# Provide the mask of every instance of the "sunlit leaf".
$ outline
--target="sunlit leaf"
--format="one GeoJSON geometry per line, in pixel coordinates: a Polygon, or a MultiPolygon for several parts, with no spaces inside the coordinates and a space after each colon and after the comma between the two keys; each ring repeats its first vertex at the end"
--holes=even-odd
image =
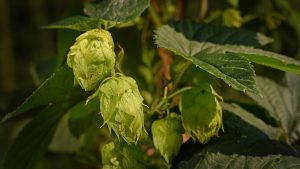
{"type": "Polygon", "coordinates": [[[248,60],[235,53],[227,53],[220,47],[215,47],[219,45],[207,42],[200,43],[195,41],[188,40],[182,33],[177,32],[169,26],[163,26],[156,31],[155,39],[155,43],[160,47],[166,48],[181,56],[195,64],[198,67],[223,80],[229,85],[238,90],[246,92],[257,93],[255,86],[254,77],[254,72],[248,60]]]}

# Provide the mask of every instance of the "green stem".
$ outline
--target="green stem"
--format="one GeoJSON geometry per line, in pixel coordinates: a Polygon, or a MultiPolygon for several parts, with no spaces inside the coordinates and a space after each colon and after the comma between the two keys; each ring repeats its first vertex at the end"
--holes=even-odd
{"type": "Polygon", "coordinates": [[[178,85],[180,81],[183,76],[183,75],[188,68],[191,64],[193,62],[187,61],[183,66],[183,67],[179,73],[176,79],[175,80],[173,90],[175,90],[178,85]]]}
{"type": "Polygon", "coordinates": [[[177,95],[182,93],[183,92],[191,89],[194,87],[189,86],[185,86],[187,87],[184,87],[178,90],[167,97],[167,99],[170,99],[177,95]]]}
{"type": "Polygon", "coordinates": [[[188,90],[192,89],[192,88],[191,86],[187,86],[187,87],[182,88],[176,91],[170,95],[166,97],[165,97],[152,109],[149,113],[151,116],[154,112],[158,111],[158,109],[168,102],[168,100],[181,93],[188,90]]]}
{"type": "Polygon", "coordinates": [[[161,22],[161,21],[156,11],[153,7],[152,4],[151,4],[148,9],[149,9],[149,11],[152,17],[153,21],[156,26],[157,27],[158,27],[162,25],[161,22]]]}

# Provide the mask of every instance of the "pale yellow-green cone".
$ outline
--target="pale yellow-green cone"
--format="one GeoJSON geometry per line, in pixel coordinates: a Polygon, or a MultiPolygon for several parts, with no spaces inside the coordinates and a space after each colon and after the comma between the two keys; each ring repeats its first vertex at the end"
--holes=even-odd
{"type": "Polygon", "coordinates": [[[167,163],[170,163],[173,158],[179,153],[180,148],[182,144],[182,136],[181,136],[184,132],[184,130],[181,123],[179,119],[171,118],[166,118],[158,120],[157,120],[152,123],[152,131],[153,141],[155,148],[159,150],[160,154],[163,156],[167,163]]]}
{"type": "Polygon", "coordinates": [[[103,82],[96,93],[92,95],[89,99],[99,96],[100,98],[100,113],[104,120],[104,124],[107,124],[110,130],[112,129],[116,134],[119,139],[120,135],[127,143],[136,143],[142,135],[145,130],[144,129],[143,99],[139,92],[138,87],[134,79],[130,77],[122,75],[116,75],[116,76],[109,78],[103,82]]]}
{"type": "Polygon", "coordinates": [[[114,68],[115,60],[114,43],[110,33],[108,31],[101,29],[93,29],[82,34],[76,38],[75,44],[71,46],[68,54],[67,61],[68,66],[72,68],[74,73],[75,79],[75,83],[78,83],[85,91],[89,91],[94,89],[98,87],[98,86],[105,77],[109,76],[114,68]]]}
{"type": "Polygon", "coordinates": [[[211,85],[207,84],[203,84],[202,86],[196,87],[192,89],[187,91],[181,96],[180,103],[180,109],[183,123],[184,127],[189,134],[193,139],[194,141],[198,141],[204,144],[208,142],[213,136],[217,136],[220,128],[223,128],[222,121],[222,110],[218,100],[218,98],[221,98],[214,90],[211,85]]]}

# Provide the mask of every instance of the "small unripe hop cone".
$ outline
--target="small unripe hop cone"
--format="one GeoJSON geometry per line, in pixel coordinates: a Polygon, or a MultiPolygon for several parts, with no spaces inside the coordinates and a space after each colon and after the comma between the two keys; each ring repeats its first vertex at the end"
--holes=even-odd
{"type": "Polygon", "coordinates": [[[145,131],[144,125],[143,102],[142,104],[143,99],[139,92],[138,87],[134,79],[130,77],[119,74],[103,81],[98,90],[91,96],[87,99],[89,100],[95,97],[100,97],[100,113],[104,120],[104,124],[108,125],[109,130],[113,130],[116,134],[119,139],[120,135],[128,144],[132,143],[136,143],[145,131]]]}
{"type": "Polygon", "coordinates": [[[204,144],[208,142],[212,137],[218,135],[219,129],[223,127],[222,122],[222,110],[218,100],[218,98],[222,99],[214,90],[211,85],[207,84],[203,84],[202,86],[196,87],[192,89],[187,91],[181,96],[180,105],[180,110],[182,115],[182,119],[184,127],[189,134],[193,139],[194,141],[198,141],[204,144]]]}
{"type": "Polygon", "coordinates": [[[94,89],[98,87],[102,80],[106,77],[110,75],[114,68],[115,63],[115,59],[114,44],[111,35],[108,31],[100,29],[93,29],[82,34],[76,38],[76,42],[71,46],[68,54],[67,61],[68,66],[72,68],[74,73],[75,79],[75,84],[79,84],[85,91],[89,91],[94,89]]]}
{"type": "Polygon", "coordinates": [[[170,163],[173,158],[179,153],[180,148],[182,144],[182,135],[184,132],[184,130],[181,123],[178,119],[169,117],[169,118],[162,119],[154,121],[152,125],[152,129],[153,141],[155,148],[159,150],[160,154],[163,156],[167,163],[170,163]]]}

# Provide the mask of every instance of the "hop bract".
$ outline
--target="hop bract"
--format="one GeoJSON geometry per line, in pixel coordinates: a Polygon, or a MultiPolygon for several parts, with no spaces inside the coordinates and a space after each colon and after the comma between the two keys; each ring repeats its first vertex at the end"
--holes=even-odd
{"type": "Polygon", "coordinates": [[[100,112],[104,120],[104,124],[107,124],[110,130],[112,129],[118,137],[120,136],[128,143],[136,143],[141,136],[144,131],[144,125],[143,102],[142,104],[143,99],[139,92],[138,87],[134,79],[130,77],[122,75],[118,75],[107,79],[103,83],[99,88],[99,90],[91,97],[100,96],[100,112]]]}
{"type": "Polygon", "coordinates": [[[88,91],[92,90],[97,87],[104,78],[109,75],[114,68],[115,62],[114,44],[111,35],[108,31],[100,29],[94,29],[84,33],[75,39],[77,40],[74,45],[70,47],[70,50],[68,54],[67,62],[68,66],[72,68],[74,73],[75,79],[75,83],[78,83],[84,90],[88,91]]]}
{"type": "Polygon", "coordinates": [[[221,98],[208,83],[203,85],[192,89],[185,92],[182,96],[180,102],[180,110],[182,114],[183,125],[187,131],[194,141],[199,141],[204,144],[208,142],[211,137],[218,135],[218,131],[222,126],[222,110],[217,98],[221,98]]]}
{"type": "Polygon", "coordinates": [[[169,164],[173,158],[179,153],[180,148],[182,144],[182,138],[181,134],[185,132],[179,120],[174,118],[164,118],[166,119],[162,119],[154,121],[152,125],[152,130],[153,140],[155,148],[159,150],[160,153],[169,164]]]}

